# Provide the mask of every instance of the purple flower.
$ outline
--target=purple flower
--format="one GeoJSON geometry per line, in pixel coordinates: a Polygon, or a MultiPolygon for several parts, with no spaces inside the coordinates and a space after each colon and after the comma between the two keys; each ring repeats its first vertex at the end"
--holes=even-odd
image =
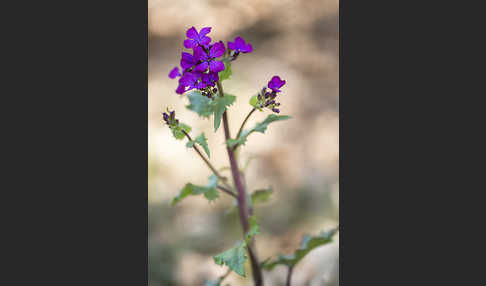
{"type": "Polygon", "coordinates": [[[191,28],[187,30],[186,35],[189,39],[185,39],[184,44],[185,48],[190,49],[188,48],[193,48],[199,45],[207,47],[211,40],[211,38],[207,37],[206,34],[207,34],[211,31],[211,27],[205,27],[201,29],[199,34],[195,28],[195,27],[191,27],[191,28]]]}
{"type": "MultiPolygon", "coordinates": [[[[188,91],[194,88],[198,88],[198,82],[200,78],[201,78],[203,74],[201,72],[194,71],[190,72],[186,72],[179,80],[180,85],[184,86],[184,91],[188,91]],[[186,90],[185,89],[185,87],[190,87],[186,90]]],[[[180,88],[181,90],[183,89],[181,88],[180,88]]]]}
{"type": "Polygon", "coordinates": [[[214,87],[215,83],[219,80],[219,76],[217,72],[211,72],[207,74],[205,73],[202,74],[200,83],[198,83],[198,89],[203,89],[209,86],[210,86],[214,87]]]}
{"type": "Polygon", "coordinates": [[[284,80],[282,81],[279,76],[273,76],[271,80],[268,83],[268,88],[269,88],[274,92],[280,92],[279,88],[280,88],[287,82],[284,80]]]}
{"type": "Polygon", "coordinates": [[[198,63],[198,60],[192,55],[186,52],[182,52],[181,57],[180,64],[183,70],[184,71],[189,68],[190,68],[198,63]]]}
{"type": "Polygon", "coordinates": [[[228,48],[231,50],[233,50],[238,53],[240,52],[244,53],[248,53],[252,52],[252,45],[248,43],[247,45],[244,40],[244,39],[238,36],[237,38],[236,36],[234,43],[229,41],[228,44],[228,48]]]}
{"type": "Polygon", "coordinates": [[[179,71],[179,68],[178,67],[174,67],[170,72],[168,76],[169,76],[169,78],[173,79],[178,76],[182,76],[181,75],[179,71]]]}
{"type": "Polygon", "coordinates": [[[218,72],[224,70],[224,65],[222,61],[218,61],[213,59],[220,57],[224,54],[225,50],[224,44],[220,41],[211,46],[207,54],[202,47],[198,46],[194,49],[194,59],[198,62],[202,61],[196,66],[196,70],[201,71],[206,71],[208,67],[211,72],[218,72]]]}

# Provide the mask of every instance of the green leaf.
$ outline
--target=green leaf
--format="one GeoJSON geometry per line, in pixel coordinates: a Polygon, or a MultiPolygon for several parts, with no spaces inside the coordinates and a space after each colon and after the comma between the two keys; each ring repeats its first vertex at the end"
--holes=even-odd
{"type": "Polygon", "coordinates": [[[243,241],[239,241],[235,246],[213,257],[216,264],[220,266],[224,264],[226,265],[235,272],[241,276],[245,277],[246,275],[245,271],[244,264],[247,258],[245,254],[246,252],[246,243],[243,241]]]}
{"type": "Polygon", "coordinates": [[[220,81],[222,81],[230,78],[231,74],[232,76],[231,63],[229,62],[224,63],[224,65],[225,67],[223,71],[219,72],[219,77],[220,81]]]}
{"type": "Polygon", "coordinates": [[[251,216],[250,218],[249,216],[249,222],[250,228],[247,234],[246,235],[246,242],[248,243],[251,238],[252,237],[260,233],[259,231],[259,227],[256,221],[256,220],[255,216],[251,216]]]}
{"type": "Polygon", "coordinates": [[[190,104],[185,107],[199,114],[199,116],[207,118],[214,112],[213,101],[209,98],[205,96],[199,91],[193,90],[188,95],[188,99],[189,97],[190,104]]]}
{"type": "Polygon", "coordinates": [[[284,115],[279,115],[271,114],[267,116],[267,118],[262,122],[257,124],[253,129],[254,131],[264,133],[266,130],[268,125],[273,122],[281,120],[286,120],[291,118],[290,116],[284,115]]]}
{"type": "Polygon", "coordinates": [[[264,121],[256,124],[255,127],[250,130],[246,130],[242,131],[238,139],[229,139],[226,141],[227,145],[231,148],[237,145],[244,145],[247,139],[247,138],[251,133],[256,132],[264,133],[270,123],[281,120],[286,120],[292,117],[285,115],[279,115],[271,114],[267,116],[267,117],[264,121]]]}
{"type": "Polygon", "coordinates": [[[216,132],[218,128],[219,128],[222,116],[226,109],[226,107],[232,105],[236,98],[237,97],[232,95],[226,94],[225,93],[223,97],[216,96],[214,100],[214,127],[216,132]]]}
{"type": "Polygon", "coordinates": [[[272,188],[268,188],[270,189],[262,189],[254,191],[251,195],[251,201],[252,205],[256,204],[257,203],[267,202],[270,196],[273,191],[272,188]]]}
{"type": "Polygon", "coordinates": [[[178,195],[172,199],[171,204],[173,206],[189,195],[196,195],[203,194],[207,198],[210,203],[219,197],[219,193],[216,188],[217,186],[218,178],[214,175],[209,176],[209,184],[206,186],[200,186],[189,183],[185,185],[178,195]]]}
{"type": "Polygon", "coordinates": [[[189,133],[190,132],[192,128],[189,126],[183,123],[180,123],[176,126],[170,127],[171,131],[172,131],[173,135],[176,139],[181,140],[185,137],[184,133],[181,131],[183,130],[187,133],[189,133]]]}
{"type": "Polygon", "coordinates": [[[187,142],[186,147],[191,148],[193,147],[195,143],[197,143],[203,147],[208,157],[210,157],[210,153],[207,142],[207,138],[206,138],[204,133],[200,134],[195,140],[191,140],[187,142]]]}
{"type": "Polygon", "coordinates": [[[302,240],[300,248],[297,249],[294,254],[290,255],[279,255],[274,261],[265,263],[262,267],[267,270],[271,270],[277,265],[285,265],[291,267],[295,266],[300,260],[312,250],[320,246],[327,244],[331,242],[334,235],[338,230],[338,228],[326,232],[322,232],[316,236],[310,236],[306,235],[302,240]]]}

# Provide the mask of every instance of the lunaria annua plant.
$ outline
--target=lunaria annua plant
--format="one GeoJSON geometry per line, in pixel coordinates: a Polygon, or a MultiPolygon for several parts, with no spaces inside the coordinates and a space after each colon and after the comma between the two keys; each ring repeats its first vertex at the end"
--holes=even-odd
{"type": "Polygon", "coordinates": [[[220,285],[225,278],[233,271],[239,275],[246,277],[245,264],[249,257],[254,284],[258,286],[263,285],[263,278],[262,269],[268,271],[279,265],[284,265],[288,267],[287,285],[290,285],[292,271],[295,265],[312,249],[327,243],[331,242],[333,235],[337,232],[337,228],[314,236],[305,236],[302,241],[301,247],[291,255],[280,255],[274,259],[268,258],[264,262],[260,262],[255,252],[255,235],[261,233],[256,218],[253,214],[253,208],[259,203],[268,199],[273,189],[264,189],[248,193],[243,182],[244,172],[239,168],[235,153],[240,146],[244,145],[249,135],[254,132],[264,133],[270,123],[277,121],[290,119],[285,115],[280,115],[280,103],[276,101],[286,82],[277,75],[273,76],[263,88],[257,90],[257,95],[253,96],[250,101],[251,109],[239,128],[236,137],[231,137],[227,116],[228,108],[236,101],[236,96],[224,93],[222,82],[229,79],[232,74],[231,65],[242,54],[252,53],[253,49],[252,45],[239,36],[233,42],[229,41],[226,46],[222,41],[212,42],[208,35],[211,31],[211,27],[204,27],[198,32],[194,26],[186,31],[187,38],[182,45],[192,52],[181,52],[180,67],[174,67],[169,73],[169,78],[174,79],[178,78],[177,94],[186,94],[189,101],[187,108],[197,113],[204,118],[214,117],[214,132],[218,130],[222,120],[226,142],[226,148],[229,160],[232,177],[232,185],[226,177],[222,176],[209,160],[210,152],[205,134],[201,133],[193,139],[190,135],[191,127],[183,123],[176,117],[176,113],[168,109],[163,114],[163,119],[171,130],[175,138],[179,140],[187,139],[187,147],[195,150],[212,172],[207,186],[201,186],[188,183],[172,201],[173,206],[189,195],[202,195],[210,202],[216,200],[222,193],[231,196],[235,199],[243,232],[243,238],[236,242],[233,247],[214,256],[214,262],[219,265],[225,265],[230,268],[227,273],[215,280],[205,281],[205,286],[213,286],[220,285]],[[263,122],[257,123],[252,129],[244,129],[245,124],[252,114],[257,110],[261,112],[267,111],[271,112],[263,122]],[[207,157],[202,153],[199,147],[203,149],[207,157]]]}

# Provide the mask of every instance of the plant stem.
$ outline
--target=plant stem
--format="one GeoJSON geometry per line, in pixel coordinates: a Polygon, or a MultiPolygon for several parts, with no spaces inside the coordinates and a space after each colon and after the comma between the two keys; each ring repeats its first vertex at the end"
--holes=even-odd
{"type": "MultiPolygon", "coordinates": [[[[196,151],[206,164],[217,177],[221,180],[227,185],[226,180],[227,182],[227,178],[220,175],[219,173],[212,165],[202,154],[201,152],[196,145],[195,143],[193,146],[193,147],[195,151],[196,151]]],[[[182,131],[189,140],[192,141],[192,139],[188,133],[186,131],[182,130],[182,131]]]]}
{"type": "Polygon", "coordinates": [[[256,112],[256,108],[253,108],[246,117],[243,122],[237,134],[236,139],[238,139],[241,134],[241,133],[243,130],[244,126],[249,118],[253,113],[255,110],[256,112]]]}
{"type": "Polygon", "coordinates": [[[286,286],[290,286],[291,284],[291,280],[293,269],[293,267],[291,266],[289,266],[288,271],[287,277],[286,286]]]}
{"type": "MultiPolygon", "coordinates": [[[[237,198],[240,220],[243,230],[244,234],[244,237],[249,230],[249,225],[248,216],[249,218],[248,207],[246,197],[246,192],[242,182],[237,162],[235,157],[234,150],[228,146],[226,146],[230,163],[230,165],[235,187],[237,190],[238,194],[237,198]]],[[[257,258],[251,246],[252,242],[246,246],[247,248],[251,262],[253,278],[256,286],[263,286],[263,281],[261,269],[259,267],[259,263],[257,258]]],[[[223,121],[225,137],[226,141],[231,138],[230,133],[228,119],[226,110],[223,114],[223,121]]],[[[218,79],[217,84],[219,96],[223,97],[224,95],[222,86],[220,81],[218,79]]]]}

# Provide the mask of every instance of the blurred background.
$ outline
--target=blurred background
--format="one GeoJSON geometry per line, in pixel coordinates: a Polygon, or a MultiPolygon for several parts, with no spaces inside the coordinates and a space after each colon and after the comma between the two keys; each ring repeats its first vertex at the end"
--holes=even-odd
{"type": "MultiPolygon", "coordinates": [[[[213,41],[233,41],[236,36],[241,36],[253,45],[253,53],[240,55],[232,66],[233,76],[224,83],[225,92],[236,95],[237,99],[229,112],[230,134],[235,135],[243,119],[250,110],[249,99],[268,82],[273,75],[278,75],[287,82],[279,96],[281,114],[292,115],[292,119],[271,124],[265,134],[253,133],[240,151],[240,166],[249,161],[246,179],[249,192],[272,186],[274,191],[269,201],[255,209],[261,232],[257,237],[257,250],[260,260],[279,254],[290,254],[298,247],[304,234],[315,234],[338,225],[338,70],[339,48],[338,0],[267,0],[226,1],[220,0],[179,1],[148,0],[149,12],[148,66],[149,230],[149,286],[186,285],[203,285],[205,279],[214,279],[226,272],[226,266],[217,266],[211,257],[229,248],[242,236],[237,213],[227,213],[234,202],[223,193],[213,204],[200,196],[190,196],[174,207],[169,206],[170,201],[187,182],[206,186],[211,172],[193,150],[185,147],[185,141],[175,140],[163,122],[161,114],[167,107],[176,110],[177,118],[193,127],[193,138],[202,132],[206,134],[211,152],[211,162],[218,168],[229,166],[222,128],[215,135],[212,120],[199,118],[197,114],[186,109],[189,100],[176,94],[177,80],[170,80],[167,75],[172,67],[178,66],[187,28],[194,26],[198,29],[207,26],[213,27],[209,35],[213,41]]],[[[294,270],[292,285],[338,285],[338,235],[333,243],[316,249],[303,259],[294,270]]],[[[278,266],[273,271],[264,273],[266,285],[285,285],[286,267],[278,266]]],[[[251,275],[244,279],[233,273],[225,281],[224,285],[252,285],[251,275]]],[[[269,111],[255,113],[246,125],[249,129],[267,116],[269,111]]]]}

